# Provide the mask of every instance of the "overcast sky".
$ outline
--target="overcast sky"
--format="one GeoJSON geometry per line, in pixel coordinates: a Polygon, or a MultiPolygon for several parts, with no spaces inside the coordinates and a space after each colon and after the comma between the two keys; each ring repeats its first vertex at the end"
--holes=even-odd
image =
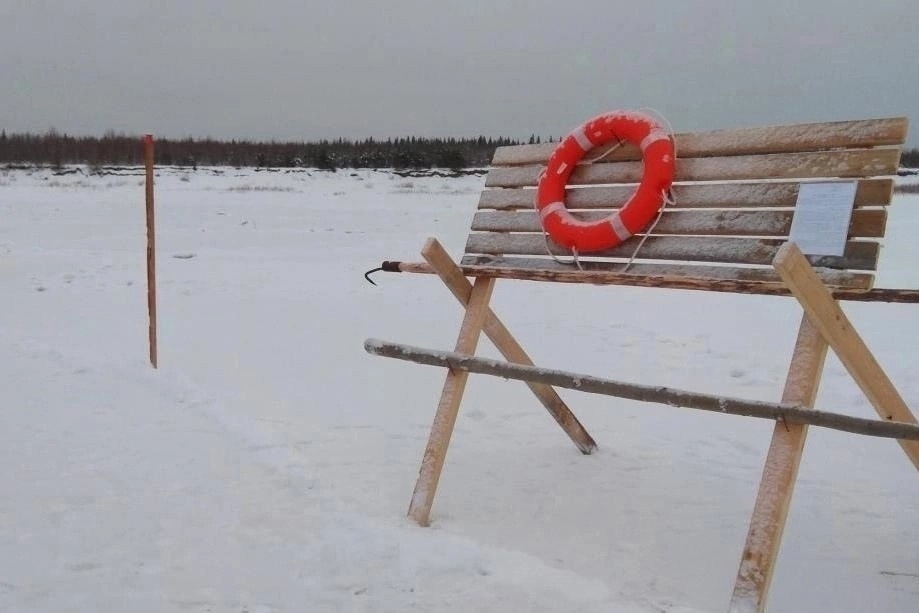
{"type": "Polygon", "coordinates": [[[191,0],[168,2],[121,0],[0,0],[0,128],[11,132],[56,129],[74,134],[101,134],[107,130],[178,137],[313,139],[376,136],[559,136],[595,114],[614,109],[650,106],[664,114],[679,132],[746,125],[904,115],[912,120],[908,144],[919,145],[919,0],[613,0],[545,2],[374,0],[191,0]]]}

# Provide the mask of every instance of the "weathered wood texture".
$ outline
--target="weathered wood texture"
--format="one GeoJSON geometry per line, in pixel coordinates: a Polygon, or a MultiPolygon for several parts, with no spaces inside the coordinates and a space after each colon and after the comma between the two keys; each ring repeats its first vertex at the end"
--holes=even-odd
{"type": "MultiPolygon", "coordinates": [[[[876,270],[880,239],[885,236],[887,220],[886,206],[891,202],[895,174],[909,123],[906,117],[755,127],[676,135],[674,203],[665,210],[651,232],[652,236],[636,251],[644,233],[611,250],[581,254],[581,261],[596,263],[584,268],[617,270],[624,259],[652,266],[630,268],[650,276],[656,274],[654,266],[660,259],[700,267],[711,263],[733,265],[740,282],[751,279],[748,268],[761,268],[765,279],[776,281],[770,262],[790,231],[801,182],[858,181],[846,256],[810,258],[812,265],[844,271],[854,279],[838,279],[837,287],[871,287],[872,281],[863,274],[876,270]]],[[[498,148],[471,224],[463,263],[479,256],[573,256],[544,235],[533,206],[538,178],[557,143],[498,148]]],[[[611,149],[605,145],[588,153],[569,178],[565,205],[575,216],[589,221],[601,219],[627,202],[644,170],[639,153],[631,145],[611,149]]],[[[489,263],[494,268],[514,265],[511,259],[489,263]]],[[[704,276],[686,268],[677,274],[704,276]]],[[[549,271],[555,262],[545,259],[549,271]]],[[[724,280],[726,271],[716,275],[724,280]]]]}
{"type": "MultiPolygon", "coordinates": [[[[903,144],[905,140],[909,123],[906,117],[847,121],[809,123],[720,130],[675,135],[675,144],[678,156],[690,157],[743,155],[813,151],[840,148],[870,147],[903,144]]],[[[496,150],[493,160],[493,165],[519,165],[545,163],[558,143],[544,143],[536,145],[501,147],[496,150]]],[[[640,158],[640,153],[633,147],[626,145],[603,159],[613,161],[640,158]]],[[[592,157],[602,155],[611,147],[606,145],[591,152],[592,157]]]]}
{"type": "MultiPolygon", "coordinates": [[[[795,424],[776,424],[765,463],[732,596],[730,609],[732,613],[763,612],[765,605],[805,443],[808,423],[815,425],[810,420],[795,424]]],[[[805,413],[814,413],[811,409],[815,401],[827,352],[827,344],[811,321],[803,315],[782,398],[782,404],[800,405],[805,413]]]]}
{"type": "Polygon", "coordinates": [[[370,338],[365,343],[365,350],[371,354],[468,372],[524,381],[533,381],[557,387],[651,403],[780,421],[783,429],[786,425],[807,424],[863,435],[912,440],[919,440],[919,425],[860,418],[832,412],[816,411],[790,400],[774,403],[707,394],[665,387],[636,384],[565,371],[524,365],[395,343],[370,338]]]}
{"type": "MultiPolygon", "coordinates": [[[[839,359],[862,390],[879,415],[884,419],[916,424],[916,418],[842,310],[816,276],[802,253],[794,243],[788,243],[779,252],[775,259],[775,267],[803,307],[808,316],[832,348],[839,359]]],[[[911,461],[919,470],[919,441],[901,441],[901,445],[911,461]]]]}
{"type": "MultiPolygon", "coordinates": [[[[652,260],[676,260],[715,263],[770,265],[779,248],[785,241],[781,239],[767,239],[735,237],[663,236],[651,235],[644,243],[639,253],[639,259],[652,260]]],[[[510,255],[547,255],[547,240],[540,234],[472,233],[468,237],[465,252],[469,254],[510,255]]],[[[816,266],[842,269],[875,270],[879,251],[879,243],[866,241],[848,241],[843,256],[808,256],[811,263],[816,266]]],[[[614,248],[584,255],[582,259],[599,258],[631,258],[641,238],[634,237],[614,248]]],[[[548,251],[557,256],[571,256],[570,252],[548,240],[548,251]]]]}
{"type": "MultiPolygon", "coordinates": [[[[586,282],[594,284],[627,284],[631,280],[640,285],[647,283],[654,287],[670,278],[677,278],[684,281],[694,279],[703,286],[709,281],[734,281],[765,284],[781,284],[781,277],[772,269],[761,267],[746,267],[676,263],[633,263],[626,268],[626,262],[595,261],[583,259],[578,262],[586,275],[586,282]],[[613,273],[622,279],[624,283],[604,283],[602,277],[593,278],[593,273],[613,273]]],[[[504,276],[505,268],[517,270],[507,274],[520,274],[512,278],[526,279],[529,273],[534,277],[530,280],[554,281],[577,280],[576,274],[583,272],[567,260],[559,262],[542,258],[532,258],[508,256],[465,256],[461,262],[470,276],[484,276],[493,272],[499,277],[504,276]]],[[[868,289],[874,279],[870,273],[857,273],[821,268],[818,273],[822,281],[830,286],[857,289],[868,289]]],[[[616,280],[617,276],[611,276],[610,280],[616,280]]]]}
{"type": "MultiPolygon", "coordinates": [[[[675,202],[670,208],[736,208],[767,207],[786,208],[795,206],[801,181],[785,182],[674,184],[673,191],[675,202]]],[[[603,209],[614,208],[627,201],[635,190],[635,184],[608,186],[589,186],[569,188],[566,192],[566,204],[569,209],[603,209]]],[[[484,189],[477,206],[481,209],[508,210],[524,209],[531,211],[534,207],[535,189],[484,189]]],[[[854,203],[855,207],[884,206],[890,203],[894,186],[894,179],[860,179],[858,183],[854,203]]]]}
{"type": "MultiPolygon", "coordinates": [[[[592,453],[598,445],[552,387],[529,381],[528,386],[537,398],[582,453],[586,455],[592,453]]],[[[424,266],[424,271],[437,274],[463,307],[467,307],[470,298],[472,287],[465,274],[436,239],[430,238],[424,245],[422,253],[427,262],[418,266],[424,266]]],[[[488,307],[483,330],[495,346],[508,361],[532,366],[532,360],[497,316],[488,307]]],[[[417,268],[412,272],[420,272],[422,268],[417,268]]]]}
{"type": "MultiPolygon", "coordinates": [[[[726,292],[784,296],[789,296],[790,292],[784,284],[732,278],[709,278],[700,276],[669,274],[659,268],[647,275],[618,272],[611,270],[589,270],[582,272],[571,266],[560,265],[553,262],[537,268],[518,267],[517,258],[501,258],[501,265],[474,264],[475,261],[489,261],[483,258],[464,258],[464,263],[460,268],[462,274],[471,277],[483,276],[541,282],[579,283],[597,285],[617,285],[703,291],[726,292]]],[[[919,289],[899,289],[889,288],[855,289],[844,287],[832,287],[831,292],[834,299],[844,301],[901,303],[919,303],[919,289]]],[[[435,274],[428,264],[421,262],[390,262],[390,272],[399,272],[423,274],[435,274]]],[[[821,276],[829,273],[821,270],[821,276]]],[[[745,272],[751,269],[737,269],[745,272]]],[[[853,282],[853,287],[860,284],[853,282]]]]}
{"type": "MultiPolygon", "coordinates": [[[[449,444],[454,428],[469,372],[450,370],[447,374],[416,484],[407,515],[420,525],[425,526],[429,524],[430,513],[449,444]]],[[[487,313],[489,300],[496,280],[492,278],[478,278],[474,284],[459,334],[455,351],[459,354],[474,354],[487,313]]]]}
{"type": "MultiPolygon", "coordinates": [[[[900,149],[884,149],[872,149],[705,158],[678,158],[674,176],[676,181],[717,181],[798,178],[855,178],[895,174],[899,165],[900,149]]],[[[633,183],[642,180],[642,163],[637,161],[601,163],[578,166],[569,178],[569,184],[633,183]]],[[[485,186],[513,188],[536,185],[538,177],[544,167],[540,165],[514,167],[495,167],[487,174],[485,186]]]]}
{"type": "MultiPolygon", "coordinates": [[[[654,235],[671,235],[758,236],[781,237],[787,236],[790,230],[794,211],[754,210],[665,210],[654,230],[654,235]]],[[[483,211],[475,214],[471,226],[472,231],[536,233],[542,238],[542,229],[536,211],[483,211]]],[[[887,219],[887,210],[883,209],[856,209],[853,213],[849,230],[849,238],[870,238],[883,237],[887,219]]],[[[572,214],[585,221],[597,221],[609,216],[613,210],[596,210],[585,212],[577,212],[572,214]]]]}
{"type": "Polygon", "coordinates": [[[144,135],[143,144],[145,167],[145,197],[147,245],[146,252],[147,282],[149,359],[153,368],[158,368],[157,314],[155,224],[154,181],[154,140],[152,134],[144,135]]]}

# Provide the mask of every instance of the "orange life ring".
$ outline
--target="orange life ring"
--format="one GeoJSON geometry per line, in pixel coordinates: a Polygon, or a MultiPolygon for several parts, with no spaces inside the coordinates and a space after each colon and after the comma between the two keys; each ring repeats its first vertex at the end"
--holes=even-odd
{"type": "Polygon", "coordinates": [[[642,113],[630,111],[614,111],[596,117],[582,124],[562,140],[549,158],[547,167],[539,179],[535,203],[542,227],[557,244],[580,253],[607,249],[618,245],[646,227],[660,208],[673,180],[675,161],[674,146],[668,132],[651,118],[642,113]],[[577,218],[570,213],[565,204],[565,192],[568,179],[580,159],[592,148],[617,140],[631,142],[641,149],[644,172],[640,183],[628,201],[617,211],[601,220],[588,222],[577,218]]]}

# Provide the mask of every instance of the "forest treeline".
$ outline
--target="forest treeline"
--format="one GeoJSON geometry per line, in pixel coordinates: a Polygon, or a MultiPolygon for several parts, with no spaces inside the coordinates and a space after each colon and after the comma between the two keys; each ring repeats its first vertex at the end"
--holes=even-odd
{"type": "MultiPolygon", "coordinates": [[[[339,168],[439,168],[457,169],[488,166],[496,147],[522,143],[515,139],[479,136],[475,138],[422,138],[414,137],[354,140],[341,139],[312,142],[255,142],[246,140],[186,139],[156,139],[154,149],[156,163],[160,165],[257,167],[311,167],[329,170],[339,168]]],[[[37,164],[55,167],[70,164],[86,164],[91,166],[143,164],[143,152],[140,138],[120,134],[108,133],[101,137],[77,137],[51,130],[42,134],[0,132],[0,164],[37,164]]],[[[539,137],[532,136],[528,142],[539,142],[539,137]]]]}
{"type": "MultiPolygon", "coordinates": [[[[342,139],[311,142],[294,142],[200,139],[157,139],[155,145],[155,162],[159,165],[191,166],[276,167],[310,167],[328,170],[339,168],[477,168],[489,165],[496,147],[520,144],[524,141],[501,137],[497,138],[481,136],[474,138],[428,138],[412,137],[353,140],[342,139]]],[[[110,132],[100,137],[72,136],[52,130],[42,134],[0,132],[0,164],[33,164],[57,167],[69,164],[86,164],[90,166],[119,165],[138,165],[144,161],[140,138],[110,132]]],[[[919,148],[903,151],[900,166],[907,168],[919,168],[919,148]]],[[[533,134],[526,143],[539,143],[541,138],[533,134]]]]}

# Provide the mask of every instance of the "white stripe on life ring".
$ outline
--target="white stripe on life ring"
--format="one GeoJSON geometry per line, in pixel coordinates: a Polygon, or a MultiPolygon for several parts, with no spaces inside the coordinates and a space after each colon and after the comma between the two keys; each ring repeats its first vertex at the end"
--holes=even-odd
{"type": "Polygon", "coordinates": [[[618,237],[620,241],[625,241],[633,235],[624,224],[618,211],[609,218],[609,223],[617,237],[618,237]]]}
{"type": "Polygon", "coordinates": [[[581,126],[574,131],[571,135],[576,141],[581,149],[585,152],[590,151],[594,146],[591,140],[587,136],[583,126],[581,126]]]}
{"type": "Polygon", "coordinates": [[[566,209],[564,202],[559,201],[553,202],[547,205],[539,211],[540,219],[543,220],[552,214],[560,211],[566,209]]]}
{"type": "Polygon", "coordinates": [[[656,128],[651,130],[647,136],[641,141],[640,146],[641,151],[644,152],[648,146],[655,142],[662,140],[669,140],[669,134],[664,129],[656,128]]]}

